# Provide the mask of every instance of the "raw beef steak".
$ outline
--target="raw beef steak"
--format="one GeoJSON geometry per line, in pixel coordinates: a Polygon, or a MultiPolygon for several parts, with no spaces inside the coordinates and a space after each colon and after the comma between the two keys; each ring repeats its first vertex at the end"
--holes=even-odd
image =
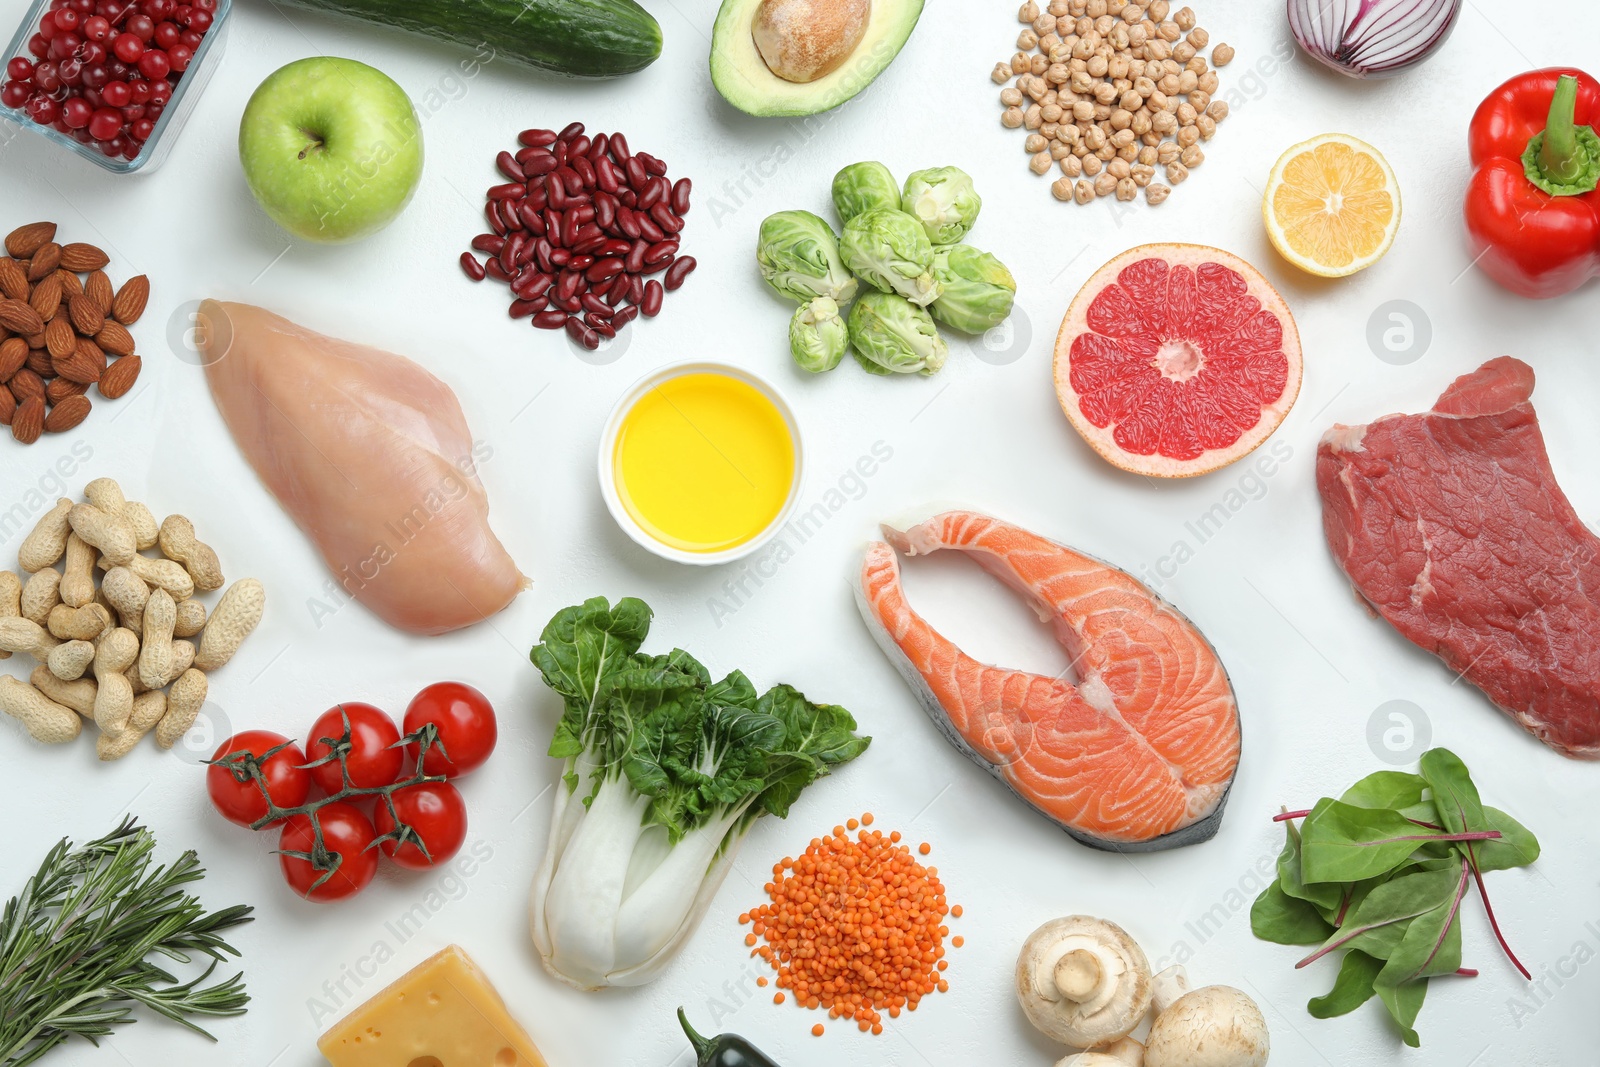
{"type": "Polygon", "coordinates": [[[1554,478],[1530,396],[1535,378],[1529,365],[1503,356],[1456,380],[1426,414],[1387,416],[1365,426],[1335,426],[1325,434],[1318,448],[1317,483],[1323,501],[1325,533],[1336,560],[1365,599],[1408,639],[1438,656],[1540,740],[1571,758],[1600,759],[1600,540],[1582,523],[1554,478]]]}

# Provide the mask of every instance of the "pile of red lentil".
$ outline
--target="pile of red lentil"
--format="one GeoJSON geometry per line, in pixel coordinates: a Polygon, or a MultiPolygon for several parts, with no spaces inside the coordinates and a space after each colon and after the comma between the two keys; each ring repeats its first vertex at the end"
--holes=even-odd
{"type": "MultiPolygon", "coordinates": [[[[754,924],[745,944],[777,970],[775,1003],[783,1004],[790,994],[801,1007],[828,1010],[830,1017],[853,1019],[861,1031],[882,1034],[882,1011],[897,1018],[902,1010],[914,1010],[925,995],[948,991],[944,940],[949,934],[946,917],[961,917],[961,906],[949,906],[936,868],[919,864],[899,833],[870,830],[874,817],[868,813],[811,842],[800,858],[786,858],[773,866],[773,880],[764,887],[771,901],[738,917],[741,924],[754,924]]],[[[931,846],[922,842],[917,851],[927,857],[931,846]]],[[[950,943],[959,949],[964,940],[958,935],[950,943]]],[[[820,1022],[811,1031],[820,1037],[824,1029],[820,1022]]]]}

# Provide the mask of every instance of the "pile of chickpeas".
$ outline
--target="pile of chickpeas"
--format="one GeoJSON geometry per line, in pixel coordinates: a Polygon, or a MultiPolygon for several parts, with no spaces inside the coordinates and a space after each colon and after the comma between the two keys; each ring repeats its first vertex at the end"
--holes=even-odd
{"type": "MultiPolygon", "coordinates": [[[[1112,194],[1120,201],[1133,201],[1142,187],[1148,204],[1160,204],[1205,158],[1199,142],[1209,141],[1228,112],[1227,102],[1215,99],[1219,77],[1201,54],[1210,38],[1188,6],[1171,13],[1168,0],[1051,0],[1043,12],[1034,0],[1027,0],[1018,11],[1023,28],[1010,63],[997,63],[990,77],[1002,86],[1003,126],[1028,130],[1025,146],[1033,173],[1044,175],[1057,165],[1062,175],[1050,187],[1056,199],[1084,204],[1112,194]],[[1164,168],[1165,183],[1155,180],[1158,166],[1164,168]]],[[[1234,58],[1234,48],[1220,42],[1211,50],[1211,66],[1224,67],[1234,58]]]]}

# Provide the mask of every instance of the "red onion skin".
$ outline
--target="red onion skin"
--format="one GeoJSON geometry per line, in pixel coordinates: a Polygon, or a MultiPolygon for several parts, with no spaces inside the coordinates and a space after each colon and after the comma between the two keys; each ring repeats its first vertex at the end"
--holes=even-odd
{"type": "Polygon", "coordinates": [[[1462,0],[1286,0],[1291,32],[1307,55],[1340,74],[1359,79],[1391,77],[1427,59],[1444,44],[1459,19],[1462,0]]]}

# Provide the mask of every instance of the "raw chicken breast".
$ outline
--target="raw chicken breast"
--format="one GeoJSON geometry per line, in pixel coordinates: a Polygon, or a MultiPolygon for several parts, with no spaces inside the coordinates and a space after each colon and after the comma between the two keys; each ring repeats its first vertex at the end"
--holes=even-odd
{"type": "Polygon", "coordinates": [[[323,336],[255,306],[208,301],[200,309],[208,382],[223,419],[256,473],[314,543],[344,589],[391,625],[414,633],[439,634],[476,623],[502,610],[528,583],[488,525],[488,502],[474,468],[472,436],[453,391],[421,366],[391,353],[323,336]]]}

